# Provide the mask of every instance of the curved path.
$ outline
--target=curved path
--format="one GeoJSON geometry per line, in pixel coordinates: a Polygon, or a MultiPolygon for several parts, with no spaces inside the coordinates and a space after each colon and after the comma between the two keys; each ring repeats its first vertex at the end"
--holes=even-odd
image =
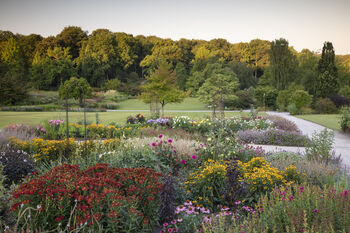
{"type": "MultiPolygon", "coordinates": [[[[341,157],[343,161],[343,164],[350,168],[350,135],[338,131],[334,131],[334,142],[333,147],[336,154],[337,155],[341,154],[341,157]]],[[[302,132],[304,134],[310,137],[311,137],[314,132],[319,132],[325,129],[325,127],[312,122],[308,121],[292,116],[288,113],[282,112],[283,113],[277,112],[265,112],[268,114],[282,117],[294,122],[302,132]]]]}

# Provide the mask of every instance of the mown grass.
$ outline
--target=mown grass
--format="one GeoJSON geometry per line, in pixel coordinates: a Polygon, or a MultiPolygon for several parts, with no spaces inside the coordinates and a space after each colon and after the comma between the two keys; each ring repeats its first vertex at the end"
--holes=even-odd
{"type": "MultiPolygon", "coordinates": [[[[12,123],[18,124],[25,123],[23,124],[33,125],[40,124],[46,120],[55,119],[60,119],[65,120],[65,112],[0,112],[0,129],[12,123]]],[[[126,122],[126,118],[131,115],[135,116],[138,113],[142,113],[147,117],[151,116],[149,112],[101,112],[97,114],[101,124],[108,124],[112,122],[119,124],[123,124],[126,122]]],[[[212,116],[211,115],[211,112],[165,112],[165,116],[188,116],[192,119],[197,120],[212,116]]],[[[74,122],[83,121],[83,112],[69,112],[69,121],[74,122]]],[[[229,112],[225,113],[225,117],[240,116],[249,116],[249,113],[242,112],[229,112]]],[[[91,123],[96,123],[96,112],[87,112],[87,121],[91,123]]]]}
{"type": "Polygon", "coordinates": [[[331,129],[336,130],[341,130],[340,125],[340,115],[338,114],[312,114],[310,115],[300,115],[296,116],[296,117],[313,122],[331,129]]]}

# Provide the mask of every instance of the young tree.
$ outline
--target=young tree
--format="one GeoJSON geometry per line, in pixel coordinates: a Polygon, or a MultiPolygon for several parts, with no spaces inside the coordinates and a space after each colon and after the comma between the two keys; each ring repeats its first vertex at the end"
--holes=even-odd
{"type": "Polygon", "coordinates": [[[212,66],[210,75],[199,89],[198,93],[201,100],[207,104],[211,105],[213,110],[212,114],[213,120],[216,116],[216,110],[218,106],[222,111],[222,117],[224,117],[224,101],[237,98],[234,94],[239,85],[238,79],[234,72],[227,72],[221,64],[216,64],[216,66],[212,66]]]}
{"type": "Polygon", "coordinates": [[[146,76],[147,82],[141,87],[143,91],[140,96],[140,97],[145,103],[158,102],[161,104],[162,112],[162,116],[164,116],[164,106],[169,103],[179,103],[183,101],[187,94],[179,89],[176,82],[176,76],[175,71],[171,71],[171,66],[168,62],[161,61],[157,69],[150,74],[147,78],[146,76]]]}
{"type": "Polygon", "coordinates": [[[333,46],[331,42],[325,42],[322,51],[321,59],[319,60],[318,67],[318,79],[316,91],[316,95],[319,97],[329,97],[329,95],[334,94],[337,92],[338,88],[338,78],[337,69],[335,63],[335,54],[333,46]]]}
{"type": "Polygon", "coordinates": [[[67,95],[68,97],[69,98],[73,98],[79,100],[80,106],[82,106],[83,100],[83,99],[91,96],[92,94],[92,89],[86,79],[82,78],[71,77],[69,80],[65,81],[65,83],[59,87],[59,97],[62,99],[66,98],[67,95]]]}

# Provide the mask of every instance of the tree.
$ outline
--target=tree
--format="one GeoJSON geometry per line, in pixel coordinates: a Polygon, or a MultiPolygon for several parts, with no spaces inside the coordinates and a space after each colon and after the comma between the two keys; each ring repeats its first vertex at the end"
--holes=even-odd
{"type": "Polygon", "coordinates": [[[80,106],[82,106],[84,98],[91,97],[92,93],[92,89],[89,84],[85,78],[81,78],[71,77],[69,80],[65,81],[65,83],[59,87],[59,96],[61,99],[65,99],[67,95],[68,98],[73,98],[80,101],[79,102],[80,106]]]}
{"type": "Polygon", "coordinates": [[[176,72],[171,70],[171,66],[169,63],[162,61],[156,70],[152,71],[150,75],[146,77],[147,82],[141,87],[143,91],[140,97],[145,103],[157,102],[161,104],[162,112],[162,116],[164,116],[164,106],[169,103],[179,103],[183,101],[187,94],[179,89],[176,83],[176,72]]]}
{"type": "Polygon", "coordinates": [[[297,70],[297,78],[296,82],[304,86],[307,91],[311,94],[315,94],[318,74],[317,70],[319,59],[319,57],[314,53],[307,49],[303,49],[298,55],[298,62],[299,64],[297,70]]]}
{"type": "Polygon", "coordinates": [[[4,76],[0,77],[0,105],[13,105],[19,102],[24,100],[27,96],[27,89],[26,89],[24,84],[22,83],[20,79],[6,75],[7,76],[4,76]]]}
{"type": "Polygon", "coordinates": [[[318,97],[322,97],[324,98],[336,93],[339,87],[338,84],[338,78],[337,69],[335,63],[335,54],[333,46],[331,42],[325,42],[322,51],[321,59],[319,60],[318,67],[318,80],[317,85],[316,94],[318,97]]]}
{"type": "Polygon", "coordinates": [[[297,60],[295,55],[293,55],[288,46],[288,41],[282,38],[271,42],[270,57],[270,65],[272,73],[273,84],[278,90],[282,90],[288,87],[289,83],[293,82],[297,65],[297,60]]]}
{"type": "Polygon", "coordinates": [[[232,72],[227,72],[221,63],[211,67],[211,71],[209,77],[205,80],[204,84],[200,87],[198,93],[201,100],[205,103],[211,105],[213,111],[212,114],[213,120],[216,116],[216,111],[217,107],[220,107],[222,113],[222,117],[224,117],[224,101],[230,100],[237,98],[234,94],[239,84],[237,76],[232,72]]]}
{"type": "Polygon", "coordinates": [[[175,69],[176,73],[177,83],[180,89],[184,91],[186,90],[186,83],[189,75],[188,74],[185,66],[184,63],[180,62],[178,63],[177,64],[175,69]]]}
{"type": "Polygon", "coordinates": [[[106,90],[118,90],[118,89],[121,85],[121,83],[119,79],[111,79],[109,80],[105,83],[104,88],[106,90]]]}
{"type": "Polygon", "coordinates": [[[84,77],[88,80],[91,85],[96,86],[102,86],[107,80],[115,78],[117,70],[122,67],[118,67],[117,61],[121,58],[118,57],[116,37],[113,33],[106,29],[99,29],[94,31],[88,41],[84,42],[77,60],[80,76],[84,77]]]}
{"type": "Polygon", "coordinates": [[[81,27],[73,26],[69,26],[67,27],[66,27],[56,36],[58,44],[62,47],[65,48],[69,48],[70,54],[71,54],[73,59],[77,58],[79,55],[80,50],[84,41],[88,40],[87,32],[82,30],[81,27]]]}

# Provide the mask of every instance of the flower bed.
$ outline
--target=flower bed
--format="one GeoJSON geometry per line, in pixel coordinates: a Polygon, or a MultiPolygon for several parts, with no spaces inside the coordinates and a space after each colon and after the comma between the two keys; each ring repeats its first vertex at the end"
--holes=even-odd
{"type": "Polygon", "coordinates": [[[25,225],[29,225],[31,229],[36,229],[40,226],[41,230],[50,231],[77,231],[81,230],[88,231],[98,231],[102,229],[112,232],[135,232],[139,230],[151,229],[156,220],[156,213],[158,206],[157,194],[162,186],[159,180],[161,175],[149,169],[139,168],[134,169],[114,168],[110,167],[106,164],[98,164],[85,170],[80,170],[77,165],[65,165],[54,168],[45,174],[37,177],[23,184],[13,192],[14,203],[11,210],[22,216],[19,221],[25,225]]]}
{"type": "Polygon", "coordinates": [[[240,131],[238,132],[237,137],[239,140],[245,143],[250,143],[266,145],[292,146],[304,147],[310,144],[310,139],[306,136],[296,132],[292,132],[274,129],[268,129],[270,130],[256,131],[252,130],[240,131]]]}

